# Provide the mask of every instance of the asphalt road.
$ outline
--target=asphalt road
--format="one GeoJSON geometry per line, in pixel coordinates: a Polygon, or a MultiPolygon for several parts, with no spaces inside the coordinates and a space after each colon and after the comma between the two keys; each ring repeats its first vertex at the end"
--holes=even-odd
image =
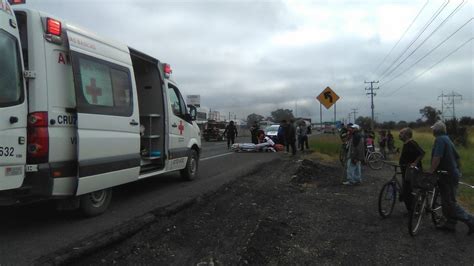
{"type": "MultiPolygon", "coordinates": [[[[59,212],[55,210],[53,204],[49,202],[19,207],[0,207],[0,265],[20,265],[31,264],[38,258],[93,235],[112,228],[154,209],[192,198],[213,190],[236,178],[247,174],[260,165],[270,161],[281,155],[280,153],[233,153],[228,150],[225,142],[203,142],[203,149],[200,163],[199,178],[191,182],[182,182],[177,173],[159,176],[117,187],[114,191],[112,202],[107,212],[100,216],[86,219],[81,217],[74,212],[59,212]]],[[[248,142],[247,138],[238,138],[236,142],[248,142]]]]}

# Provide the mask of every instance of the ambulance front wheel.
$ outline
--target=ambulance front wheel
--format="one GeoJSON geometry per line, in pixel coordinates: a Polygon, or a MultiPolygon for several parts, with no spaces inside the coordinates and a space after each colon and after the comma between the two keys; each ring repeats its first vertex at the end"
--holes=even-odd
{"type": "Polygon", "coordinates": [[[80,199],[80,209],[83,214],[88,217],[91,217],[99,215],[105,212],[109,205],[111,201],[112,195],[112,189],[104,189],[97,191],[93,192],[82,195],[80,199]]]}
{"type": "Polygon", "coordinates": [[[184,180],[188,180],[189,181],[193,180],[197,177],[198,173],[198,160],[199,162],[198,154],[196,150],[192,149],[189,157],[186,164],[186,167],[180,171],[181,176],[184,180]]]}

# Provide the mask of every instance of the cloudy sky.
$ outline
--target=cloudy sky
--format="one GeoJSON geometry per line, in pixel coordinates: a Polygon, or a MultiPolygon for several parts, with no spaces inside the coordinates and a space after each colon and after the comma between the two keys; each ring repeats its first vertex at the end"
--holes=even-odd
{"type": "MultiPolygon", "coordinates": [[[[172,65],[174,78],[180,85],[184,97],[189,94],[200,94],[203,107],[242,118],[253,112],[266,116],[278,108],[292,109],[295,114],[319,120],[319,102],[314,98],[328,85],[341,97],[337,104],[337,119],[347,118],[352,108],[357,108],[357,115],[370,116],[370,99],[366,94],[364,81],[380,80],[375,99],[375,112],[378,120],[415,120],[420,117],[419,110],[428,104],[441,110],[440,94],[454,91],[463,97],[455,106],[457,116],[474,116],[473,16],[474,12],[472,1],[453,0],[437,1],[415,0],[384,1],[380,0],[340,1],[319,0],[307,1],[279,0],[256,1],[244,0],[170,0],[166,1],[158,0],[27,0],[27,5],[41,10],[110,38],[120,41],[172,65]]],[[[333,120],[334,110],[323,108],[323,120],[333,120]]]]}

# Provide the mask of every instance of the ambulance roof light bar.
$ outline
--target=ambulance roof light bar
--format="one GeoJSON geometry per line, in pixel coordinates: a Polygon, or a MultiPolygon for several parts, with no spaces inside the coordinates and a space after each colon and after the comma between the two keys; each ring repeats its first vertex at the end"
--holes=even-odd
{"type": "Polygon", "coordinates": [[[170,64],[164,63],[163,68],[164,74],[165,72],[165,77],[168,78],[171,76],[172,72],[171,66],[169,65],[170,64]]]}
{"type": "Polygon", "coordinates": [[[25,4],[26,2],[26,0],[8,0],[9,4],[12,5],[25,4]]]}

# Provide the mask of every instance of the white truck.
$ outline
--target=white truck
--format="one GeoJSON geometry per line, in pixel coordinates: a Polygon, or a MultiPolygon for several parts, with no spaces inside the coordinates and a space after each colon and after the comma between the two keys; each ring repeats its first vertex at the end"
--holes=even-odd
{"type": "MultiPolygon", "coordinates": [[[[87,216],[97,215],[105,211],[111,200],[112,187],[145,178],[173,171],[180,170],[183,178],[191,180],[197,176],[201,145],[199,128],[195,122],[196,109],[186,105],[176,83],[170,79],[171,67],[150,56],[117,42],[106,39],[47,14],[17,5],[12,8],[6,0],[0,0],[0,205],[9,205],[44,199],[56,199],[63,208],[78,208],[87,216]]],[[[9,0],[12,5],[24,1],[9,0]]]]}

